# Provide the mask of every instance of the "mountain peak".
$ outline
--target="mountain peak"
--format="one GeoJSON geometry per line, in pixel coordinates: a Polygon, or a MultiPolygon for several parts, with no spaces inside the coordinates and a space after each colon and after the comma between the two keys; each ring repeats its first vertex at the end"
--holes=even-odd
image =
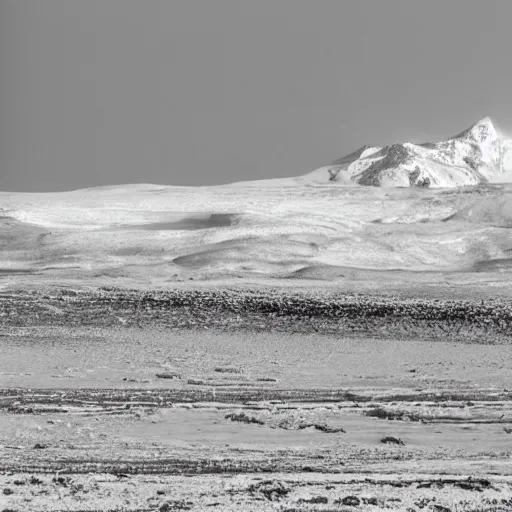
{"type": "Polygon", "coordinates": [[[494,128],[493,123],[490,117],[488,116],[482,118],[472,125],[472,128],[483,126],[491,127],[494,128]]]}
{"type": "Polygon", "coordinates": [[[372,148],[365,147],[337,160],[330,166],[323,167],[311,173],[311,177],[325,180],[327,175],[330,182],[339,182],[343,184],[357,183],[361,185],[410,187],[450,187],[478,185],[479,183],[508,181],[512,176],[506,173],[512,173],[512,139],[507,139],[498,134],[490,117],[484,117],[457,135],[436,143],[414,144],[407,142],[372,148]]]}
{"type": "Polygon", "coordinates": [[[476,122],[469,128],[465,130],[454,138],[461,139],[465,139],[470,138],[480,143],[490,139],[494,140],[494,139],[498,138],[498,134],[490,117],[484,117],[476,122]]]}

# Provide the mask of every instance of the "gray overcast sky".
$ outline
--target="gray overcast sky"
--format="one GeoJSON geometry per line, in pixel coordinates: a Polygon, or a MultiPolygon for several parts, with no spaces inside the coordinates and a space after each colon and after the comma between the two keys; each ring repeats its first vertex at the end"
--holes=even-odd
{"type": "Polygon", "coordinates": [[[206,185],[253,179],[301,175],[365,144],[379,145],[402,140],[437,139],[457,133],[482,116],[490,115],[501,128],[512,131],[512,0],[0,0],[0,190],[27,191],[67,190],[90,186],[140,182],[180,185],[206,185]]]}

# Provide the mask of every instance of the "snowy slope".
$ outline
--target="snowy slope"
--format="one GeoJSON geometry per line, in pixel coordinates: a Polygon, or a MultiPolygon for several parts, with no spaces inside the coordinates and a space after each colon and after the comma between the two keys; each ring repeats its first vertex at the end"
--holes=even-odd
{"type": "Polygon", "coordinates": [[[499,135],[489,118],[484,118],[459,134],[446,140],[435,143],[414,144],[407,142],[381,147],[364,147],[345,157],[312,172],[304,177],[307,182],[330,182],[342,184],[355,184],[371,186],[396,187],[424,186],[442,188],[476,185],[480,183],[490,182],[495,183],[512,181],[512,140],[499,135]]]}
{"type": "Polygon", "coordinates": [[[394,188],[320,185],[310,186],[291,181],[273,186],[266,182],[259,188],[254,181],[246,188],[240,184],[217,187],[113,187],[52,194],[28,194],[0,193],[0,273],[5,278],[11,272],[31,272],[62,277],[66,275],[98,279],[111,278],[119,282],[132,278],[162,282],[184,279],[209,279],[218,276],[289,276],[309,270],[345,268],[360,269],[431,271],[469,270],[496,262],[511,269],[512,185],[488,185],[467,188],[463,193],[456,189],[394,188]]]}

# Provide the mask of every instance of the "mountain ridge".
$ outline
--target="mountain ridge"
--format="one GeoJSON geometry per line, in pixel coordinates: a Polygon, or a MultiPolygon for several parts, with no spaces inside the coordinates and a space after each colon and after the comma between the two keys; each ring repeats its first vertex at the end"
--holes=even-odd
{"type": "Polygon", "coordinates": [[[409,187],[414,186],[425,187],[448,188],[476,185],[489,182],[510,182],[512,178],[512,140],[499,134],[490,118],[484,117],[456,135],[440,141],[423,143],[401,142],[379,147],[363,146],[350,154],[336,160],[330,165],[321,167],[305,175],[306,180],[317,182],[333,182],[341,184],[356,184],[366,186],[397,187],[409,187]]]}

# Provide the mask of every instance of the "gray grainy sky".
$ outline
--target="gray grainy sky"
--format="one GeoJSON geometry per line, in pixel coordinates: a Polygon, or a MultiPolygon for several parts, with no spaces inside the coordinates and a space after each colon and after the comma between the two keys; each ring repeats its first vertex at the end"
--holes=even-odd
{"type": "Polygon", "coordinates": [[[379,145],[402,140],[438,139],[460,131],[479,118],[490,114],[500,127],[512,131],[512,0],[0,0],[0,190],[37,191],[67,190],[90,186],[140,182],[182,185],[219,184],[233,181],[301,175],[365,144],[379,145]]]}

